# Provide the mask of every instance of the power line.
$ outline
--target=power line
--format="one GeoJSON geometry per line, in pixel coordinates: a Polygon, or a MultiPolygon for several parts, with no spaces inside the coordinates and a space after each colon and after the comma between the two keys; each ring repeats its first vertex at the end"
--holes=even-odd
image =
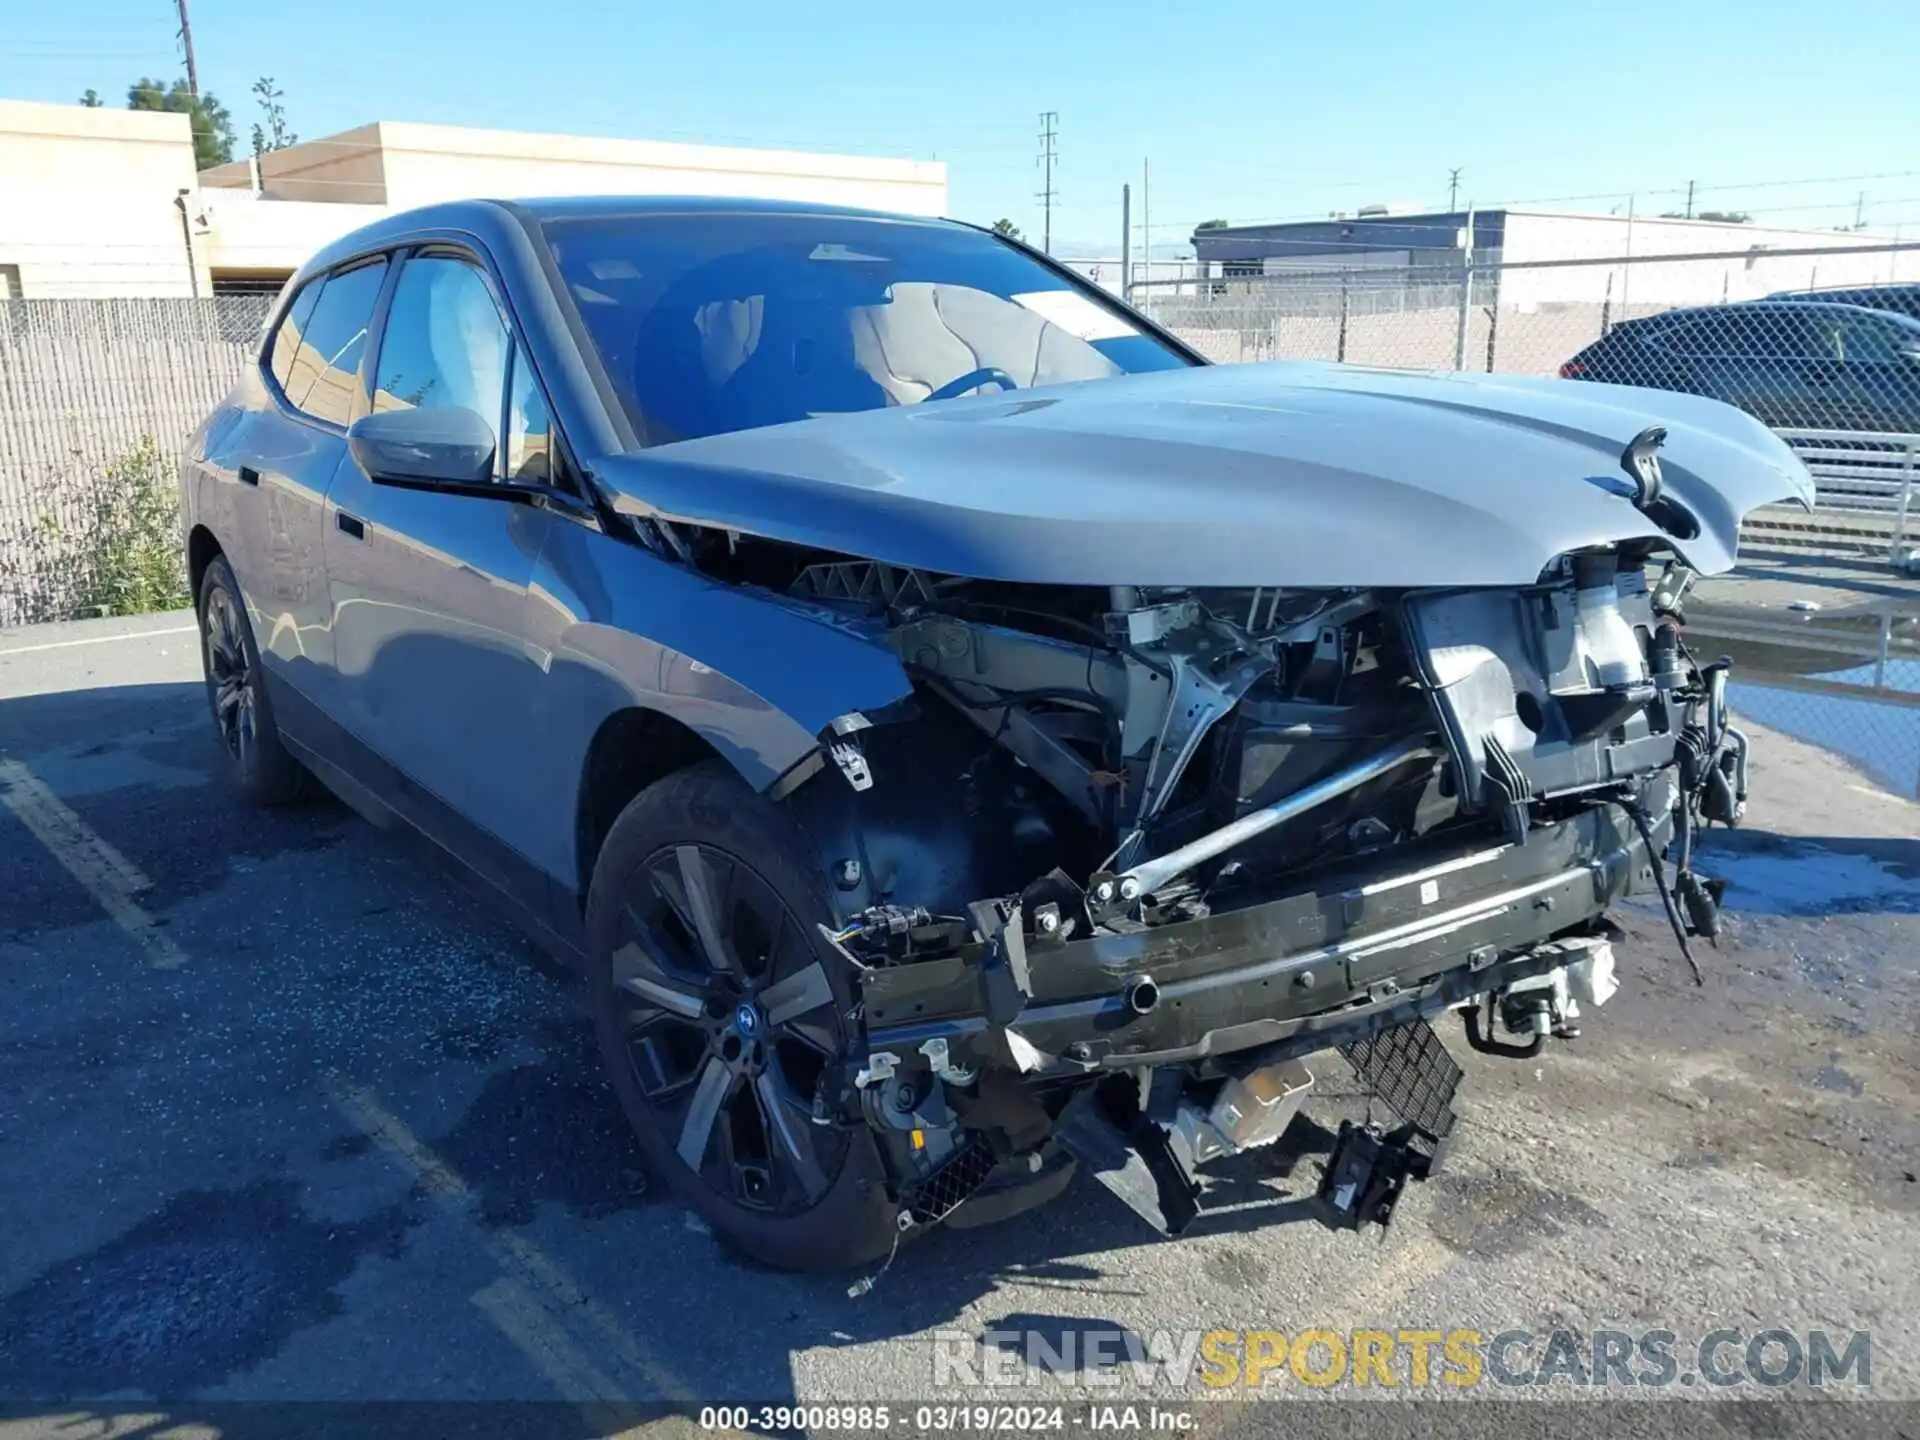
{"type": "Polygon", "coordinates": [[[1051,223],[1056,192],[1053,185],[1053,173],[1057,158],[1057,112],[1049,110],[1040,114],[1040,150],[1037,162],[1042,170],[1043,187],[1036,197],[1041,200],[1043,207],[1043,252],[1051,253],[1051,223]]]}

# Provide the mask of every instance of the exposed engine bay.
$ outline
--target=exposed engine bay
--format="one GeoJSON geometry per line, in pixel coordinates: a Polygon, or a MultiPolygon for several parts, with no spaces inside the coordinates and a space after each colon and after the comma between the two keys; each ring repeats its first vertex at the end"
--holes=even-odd
{"type": "MultiPolygon", "coordinates": [[[[1519,1058],[1566,1038],[1617,989],[1609,905],[1636,889],[1657,891],[1682,946],[1718,934],[1719,886],[1692,869],[1693,837],[1704,823],[1737,824],[1745,807],[1747,742],[1728,717],[1725,661],[1702,664],[1685,647],[1683,604],[1694,574],[1659,541],[1624,541],[1561,556],[1529,587],[1447,589],[1014,585],[817,555],[780,578],[790,599],[881,637],[914,682],[909,702],[835,719],[816,754],[775,787],[821,847],[842,921],[823,936],[858,974],[866,1046],[814,1099],[819,1124],[866,1124],[883,1138],[904,1228],[993,1210],[990,1196],[1062,1184],[1061,1137],[1137,1210],[1175,1234],[1199,1213],[1197,1165],[1279,1140],[1335,1050],[1400,1124],[1342,1122],[1319,1191],[1328,1224],[1386,1223],[1403,1186],[1440,1163],[1460,1073],[1430,1023],[1451,1009],[1476,1050],[1519,1058]]],[[[778,574],[773,558],[731,536],[722,569],[778,574]]]]}

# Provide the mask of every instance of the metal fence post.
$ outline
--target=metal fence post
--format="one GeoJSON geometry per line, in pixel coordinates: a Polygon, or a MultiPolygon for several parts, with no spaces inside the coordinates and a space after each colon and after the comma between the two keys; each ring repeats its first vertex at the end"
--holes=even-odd
{"type": "Polygon", "coordinates": [[[1916,472],[1916,462],[1920,460],[1920,438],[1910,437],[1907,444],[1903,472],[1903,479],[1890,550],[1890,558],[1897,562],[1900,558],[1905,536],[1916,472]]]}
{"type": "Polygon", "coordinates": [[[1474,258],[1474,210],[1470,202],[1466,215],[1466,223],[1461,233],[1462,273],[1455,353],[1453,369],[1457,372],[1464,371],[1470,321],[1472,298],[1474,258]]]}
{"type": "Polygon", "coordinates": [[[1346,359],[1350,310],[1350,277],[1343,271],[1341,281],[1339,316],[1339,325],[1335,360],[1343,363],[1346,359]]]}

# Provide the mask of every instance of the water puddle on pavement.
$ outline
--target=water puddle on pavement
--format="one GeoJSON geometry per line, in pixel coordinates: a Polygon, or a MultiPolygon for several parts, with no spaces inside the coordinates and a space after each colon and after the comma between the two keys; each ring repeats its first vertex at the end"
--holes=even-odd
{"type": "Polygon", "coordinates": [[[1731,701],[1736,715],[1842,755],[1895,794],[1920,799],[1920,593],[1910,598],[1834,614],[1773,609],[1719,609],[1694,619],[1687,629],[1689,643],[1702,660],[1724,654],[1734,661],[1731,701]]]}

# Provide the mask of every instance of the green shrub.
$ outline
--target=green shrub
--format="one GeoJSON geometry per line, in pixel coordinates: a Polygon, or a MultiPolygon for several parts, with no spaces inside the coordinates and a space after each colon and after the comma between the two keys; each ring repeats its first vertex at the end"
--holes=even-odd
{"type": "Polygon", "coordinates": [[[79,613],[119,616],[185,607],[189,602],[179,522],[177,485],[166,457],[151,436],[142,436],[132,449],[108,465],[92,496],[80,561],[87,574],[80,591],[79,613]]]}

